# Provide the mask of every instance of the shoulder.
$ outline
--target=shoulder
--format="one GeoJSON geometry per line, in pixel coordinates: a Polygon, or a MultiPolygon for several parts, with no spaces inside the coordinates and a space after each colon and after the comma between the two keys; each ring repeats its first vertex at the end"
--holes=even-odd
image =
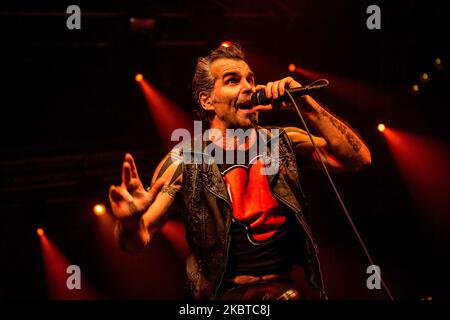
{"type": "Polygon", "coordinates": [[[261,127],[263,126],[258,126],[258,129],[261,134],[262,132],[262,136],[268,137],[268,139],[274,139],[279,138],[285,135],[286,131],[284,127],[274,126],[267,126],[261,127]]]}
{"type": "Polygon", "coordinates": [[[176,146],[170,150],[163,158],[159,163],[153,175],[152,184],[154,184],[158,179],[163,178],[168,184],[172,184],[176,181],[181,182],[183,171],[183,156],[182,149],[176,146]]]}

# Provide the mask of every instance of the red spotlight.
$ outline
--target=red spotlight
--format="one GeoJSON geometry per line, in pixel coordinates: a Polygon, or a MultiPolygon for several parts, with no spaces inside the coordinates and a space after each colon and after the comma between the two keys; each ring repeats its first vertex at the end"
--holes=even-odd
{"type": "Polygon", "coordinates": [[[44,230],[42,228],[38,228],[36,232],[38,236],[42,237],[44,234],[44,230]]]}
{"type": "Polygon", "coordinates": [[[355,107],[370,112],[372,112],[378,108],[378,105],[385,104],[384,100],[387,93],[368,83],[363,82],[358,79],[348,77],[329,73],[325,73],[306,68],[303,64],[300,69],[297,65],[295,73],[300,75],[308,81],[314,81],[323,78],[329,80],[330,84],[329,88],[327,90],[330,94],[355,107]]]}
{"type": "Polygon", "coordinates": [[[137,75],[136,73],[135,79],[137,82],[141,82],[143,79],[143,75],[139,73],[137,75]]]}
{"type": "Polygon", "coordinates": [[[104,215],[106,213],[106,209],[104,205],[102,204],[96,204],[93,209],[93,211],[95,215],[100,216],[104,215]]]}
{"type": "Polygon", "coordinates": [[[448,164],[450,161],[450,151],[448,145],[441,141],[388,127],[383,134],[398,166],[403,175],[407,185],[410,189],[414,199],[430,218],[435,218],[438,225],[444,225],[444,221],[448,226],[448,209],[450,205],[448,194],[448,189],[450,178],[450,170],[448,164]]]}
{"type": "Polygon", "coordinates": [[[90,285],[85,276],[81,275],[80,282],[82,288],[74,290],[70,289],[67,283],[69,278],[68,269],[69,266],[73,265],[47,236],[41,236],[40,239],[45,275],[49,299],[64,300],[77,300],[86,299],[86,300],[102,298],[101,294],[98,293],[97,290],[90,285]]]}
{"type": "Polygon", "coordinates": [[[175,129],[184,128],[193,133],[193,122],[191,117],[185,113],[185,111],[179,107],[165,96],[144,78],[139,84],[142,90],[152,116],[156,121],[156,126],[165,146],[170,150],[177,142],[170,139],[175,129]]]}
{"type": "Polygon", "coordinates": [[[231,41],[225,41],[221,43],[221,46],[224,47],[230,47],[234,45],[231,41]]]}
{"type": "Polygon", "coordinates": [[[293,72],[297,69],[296,68],[295,64],[291,64],[288,66],[288,70],[291,72],[293,72]]]}
{"type": "Polygon", "coordinates": [[[382,132],[385,131],[386,127],[383,123],[379,123],[377,129],[378,127],[378,131],[382,132]]]}

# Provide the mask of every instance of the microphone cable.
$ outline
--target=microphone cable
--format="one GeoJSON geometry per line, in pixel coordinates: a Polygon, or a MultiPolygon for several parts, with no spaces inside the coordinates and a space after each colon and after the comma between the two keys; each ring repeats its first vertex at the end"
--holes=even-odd
{"type": "MultiPolygon", "coordinates": [[[[313,150],[319,156],[320,162],[334,192],[336,197],[350,224],[370,264],[371,265],[375,265],[371,256],[368,251],[367,247],[364,242],[352,219],[346,206],[343,201],[329,172],[325,164],[321,153],[318,149],[313,139],[309,129],[299,108],[291,94],[288,89],[286,91],[304,127],[313,146],[313,150]]],[[[377,268],[375,268],[375,272],[376,272],[381,282],[382,286],[385,290],[389,296],[390,300],[394,300],[393,296],[379,273],[377,268]]],[[[313,85],[320,81],[326,81],[327,85],[329,82],[325,79],[319,79],[308,85],[309,86],[313,85]]]]}

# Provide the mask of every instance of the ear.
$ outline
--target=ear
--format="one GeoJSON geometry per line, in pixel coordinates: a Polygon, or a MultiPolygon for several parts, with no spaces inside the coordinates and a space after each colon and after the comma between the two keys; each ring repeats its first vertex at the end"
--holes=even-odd
{"type": "Polygon", "coordinates": [[[199,95],[199,100],[201,105],[203,109],[208,110],[214,110],[214,107],[212,103],[212,99],[210,94],[204,91],[202,91],[199,95]]]}

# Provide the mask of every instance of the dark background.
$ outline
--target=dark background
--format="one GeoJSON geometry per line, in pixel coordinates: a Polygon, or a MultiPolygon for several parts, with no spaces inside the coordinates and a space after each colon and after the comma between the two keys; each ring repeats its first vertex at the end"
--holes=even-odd
{"type": "MultiPolygon", "coordinates": [[[[442,141],[448,141],[449,72],[448,10],[441,1],[244,1],[73,1],[16,1],[0,5],[1,145],[0,171],[1,255],[0,297],[9,299],[48,298],[39,240],[35,233],[37,226],[43,226],[49,238],[72,263],[80,265],[91,284],[107,298],[177,299],[183,297],[184,261],[162,237],[157,237],[154,244],[142,256],[119,259],[112,275],[104,271],[111,266],[99,258],[105,251],[116,250],[99,244],[96,218],[90,210],[95,201],[107,202],[108,185],[119,182],[123,153],[130,152],[134,155],[143,180],[148,181],[165,151],[142,93],[134,78],[137,71],[143,73],[147,80],[189,113],[193,107],[190,84],[197,57],[206,55],[224,40],[238,40],[243,46],[259,83],[264,83],[290,75],[286,67],[291,63],[351,80],[380,92],[370,105],[350,104],[328,92],[316,97],[355,127],[371,148],[373,165],[362,172],[335,175],[337,185],[358,227],[394,296],[401,299],[449,298],[450,241],[447,215],[439,228],[427,223],[426,215],[433,215],[417,207],[383,137],[375,128],[380,120],[394,127],[442,141]],[[82,30],[67,30],[65,9],[72,4],[80,5],[82,30]],[[366,9],[371,3],[381,6],[382,30],[368,30],[366,9]],[[145,33],[131,32],[130,17],[147,17],[155,19],[155,28],[145,33]],[[433,79],[415,95],[408,90],[425,70],[433,79]],[[437,56],[445,62],[443,70],[436,70],[432,64],[437,56]],[[114,274],[130,281],[115,282],[114,274]]],[[[315,230],[320,244],[323,266],[330,299],[383,299],[387,296],[381,291],[368,291],[365,286],[367,262],[322,172],[304,172],[304,185],[312,206],[315,230]]],[[[262,115],[262,123],[298,125],[295,116],[284,114],[275,116],[262,115]]],[[[363,100],[365,92],[356,90],[352,95],[363,100]]]]}

